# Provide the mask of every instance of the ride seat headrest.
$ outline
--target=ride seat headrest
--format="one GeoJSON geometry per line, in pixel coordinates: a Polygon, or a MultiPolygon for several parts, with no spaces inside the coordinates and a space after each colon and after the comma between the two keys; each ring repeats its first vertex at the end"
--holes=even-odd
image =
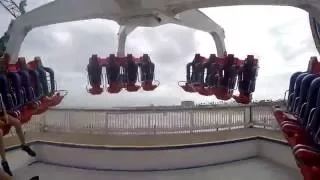
{"type": "Polygon", "coordinates": [[[234,58],[234,54],[228,54],[227,57],[230,58],[234,58]]]}
{"type": "Polygon", "coordinates": [[[132,54],[128,54],[127,57],[129,59],[133,59],[133,55],[132,54]]]}
{"type": "Polygon", "coordinates": [[[150,63],[151,62],[150,58],[148,54],[143,54],[142,59],[143,62],[146,63],[150,63]]]}
{"type": "Polygon", "coordinates": [[[217,57],[216,54],[210,54],[209,59],[209,61],[215,61],[217,57]]]}
{"type": "Polygon", "coordinates": [[[89,60],[89,64],[98,65],[99,63],[99,59],[97,55],[92,55],[92,56],[89,60]]]}
{"type": "Polygon", "coordinates": [[[318,74],[320,73],[320,64],[317,58],[318,57],[311,57],[309,61],[307,72],[311,73],[318,74]]]}
{"type": "Polygon", "coordinates": [[[305,76],[302,81],[300,88],[300,100],[302,104],[307,100],[307,96],[311,85],[313,80],[317,78],[317,75],[313,74],[308,74],[310,75],[305,76]]]}
{"type": "Polygon", "coordinates": [[[27,69],[27,65],[26,60],[24,57],[20,57],[19,59],[18,57],[18,63],[21,69],[27,69]]]}
{"type": "Polygon", "coordinates": [[[254,59],[254,56],[252,55],[247,55],[247,59],[254,59]]]}
{"type": "Polygon", "coordinates": [[[37,55],[34,59],[34,61],[35,61],[37,66],[40,67],[42,67],[42,61],[40,57],[38,56],[37,55]]]}
{"type": "Polygon", "coordinates": [[[36,60],[28,62],[28,64],[29,68],[34,69],[38,68],[38,64],[36,60]]]}
{"type": "Polygon", "coordinates": [[[6,63],[4,58],[0,58],[0,72],[6,72],[7,70],[7,63],[6,63]]]}
{"type": "Polygon", "coordinates": [[[295,97],[299,97],[301,88],[302,81],[304,77],[308,75],[308,73],[304,73],[300,74],[297,78],[295,82],[294,91],[295,97]]]}

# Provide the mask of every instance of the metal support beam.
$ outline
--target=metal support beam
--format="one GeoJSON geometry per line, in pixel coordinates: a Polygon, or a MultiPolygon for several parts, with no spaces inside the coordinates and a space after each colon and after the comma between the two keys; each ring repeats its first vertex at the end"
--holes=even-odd
{"type": "Polygon", "coordinates": [[[227,53],[224,40],[225,36],[224,29],[218,24],[199,10],[195,9],[191,10],[189,10],[181,13],[177,15],[176,19],[173,23],[180,25],[207,32],[212,36],[216,46],[217,56],[222,57],[227,53]]]}
{"type": "Polygon", "coordinates": [[[125,47],[127,36],[137,27],[133,26],[120,26],[118,34],[118,49],[117,56],[120,57],[124,57],[126,55],[125,52],[125,47]]]}
{"type": "Polygon", "coordinates": [[[14,17],[16,18],[17,17],[21,15],[23,13],[19,10],[21,10],[17,4],[16,5],[15,1],[11,0],[0,0],[0,4],[14,17]]]}

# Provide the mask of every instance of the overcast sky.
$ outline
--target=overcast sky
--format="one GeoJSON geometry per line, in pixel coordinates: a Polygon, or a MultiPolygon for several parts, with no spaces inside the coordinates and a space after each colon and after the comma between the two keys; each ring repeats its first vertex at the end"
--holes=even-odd
{"type": "MultiPolygon", "coordinates": [[[[214,43],[209,34],[188,28],[175,25],[166,25],[155,28],[139,28],[128,36],[126,48],[127,53],[131,53],[138,57],[147,52],[156,64],[156,78],[161,82],[161,86],[153,92],[145,92],[129,93],[124,91],[116,95],[104,93],[99,96],[91,96],[86,91],[87,78],[86,67],[89,58],[93,53],[104,57],[112,53],[116,53],[117,47],[117,32],[119,27],[116,22],[105,20],[89,20],[53,25],[35,29],[29,33],[24,42],[21,51],[21,55],[31,59],[35,56],[41,56],[45,66],[52,67],[55,71],[59,89],[67,89],[70,93],[60,106],[65,107],[100,107],[150,105],[150,104],[163,105],[179,104],[181,100],[193,100],[199,103],[217,101],[215,97],[205,97],[195,94],[186,93],[177,85],[178,81],[185,79],[185,66],[193,57],[195,53],[201,53],[204,57],[216,52],[214,43]]],[[[259,58],[260,66],[254,99],[275,99],[282,98],[284,93],[288,86],[288,80],[293,71],[306,70],[310,56],[319,55],[313,42],[308,20],[308,13],[295,8],[285,7],[241,6],[243,7],[227,7],[200,9],[225,29],[227,51],[240,58],[244,58],[248,54],[252,54],[259,58]]],[[[0,31],[1,35],[6,30],[11,17],[4,9],[0,7],[0,31]]],[[[47,2],[49,0],[28,0],[28,10],[47,2]]]]}

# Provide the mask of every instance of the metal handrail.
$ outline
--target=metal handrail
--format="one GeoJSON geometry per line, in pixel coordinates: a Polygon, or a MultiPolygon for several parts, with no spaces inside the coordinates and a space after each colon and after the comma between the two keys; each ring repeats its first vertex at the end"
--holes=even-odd
{"type": "Polygon", "coordinates": [[[272,129],[276,129],[274,125],[275,119],[274,119],[271,106],[247,106],[209,107],[203,107],[191,108],[177,107],[172,109],[166,108],[147,107],[140,109],[129,108],[125,109],[94,110],[72,109],[53,109],[39,116],[34,116],[32,120],[23,127],[26,132],[64,132],[110,134],[161,134],[167,134],[178,133],[182,134],[214,131],[229,130],[236,128],[244,128],[250,126],[260,127],[272,129]]]}

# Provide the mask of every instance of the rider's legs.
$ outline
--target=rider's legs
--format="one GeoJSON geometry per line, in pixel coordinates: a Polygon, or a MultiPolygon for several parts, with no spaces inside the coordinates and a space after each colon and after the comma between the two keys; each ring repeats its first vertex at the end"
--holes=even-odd
{"type": "Polygon", "coordinates": [[[2,166],[4,171],[11,176],[12,176],[12,172],[11,171],[8,163],[6,159],[5,150],[5,148],[3,140],[3,132],[0,128],[0,148],[1,164],[2,166]]]}
{"type": "Polygon", "coordinates": [[[14,127],[16,131],[16,132],[21,144],[21,149],[26,152],[31,156],[33,157],[37,155],[36,154],[29,146],[25,144],[25,140],[24,133],[23,133],[20,121],[16,118],[10,115],[8,115],[8,124],[14,127]]]}
{"type": "MultiPolygon", "coordinates": [[[[21,144],[21,149],[26,152],[31,156],[35,156],[36,154],[29,146],[25,144],[25,139],[21,126],[20,121],[16,118],[10,115],[8,115],[8,124],[12,126],[16,129],[16,132],[21,144]]],[[[0,128],[0,149],[1,163],[3,168],[5,172],[11,176],[12,176],[12,172],[11,171],[8,163],[6,157],[5,152],[5,148],[3,140],[3,132],[0,128]]]]}
{"type": "Polygon", "coordinates": [[[8,174],[3,171],[0,170],[0,179],[3,180],[12,180],[12,179],[8,174]]]}

